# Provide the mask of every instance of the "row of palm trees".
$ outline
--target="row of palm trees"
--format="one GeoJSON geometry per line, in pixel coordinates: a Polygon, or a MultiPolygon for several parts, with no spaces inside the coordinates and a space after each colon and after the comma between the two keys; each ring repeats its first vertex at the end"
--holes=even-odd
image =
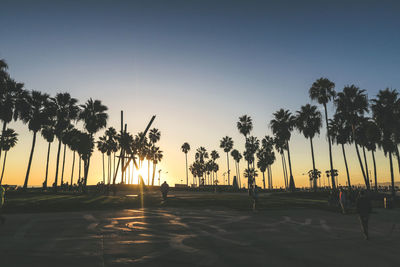
{"type": "MultiPolygon", "coordinates": [[[[368,170],[367,151],[371,152],[373,161],[375,188],[376,191],[378,187],[377,168],[375,160],[375,153],[377,148],[382,149],[385,155],[389,157],[392,193],[395,194],[393,163],[393,155],[396,156],[400,173],[400,157],[398,147],[400,140],[400,100],[397,90],[388,88],[380,91],[374,99],[369,100],[365,91],[354,85],[345,86],[342,91],[337,93],[334,89],[336,85],[327,78],[320,78],[313,83],[309,90],[310,100],[314,101],[323,106],[329,152],[330,170],[326,173],[331,179],[331,185],[334,190],[337,186],[335,178],[339,173],[334,167],[332,152],[332,144],[340,144],[346,169],[347,184],[351,189],[351,182],[346,155],[345,145],[354,145],[362,175],[367,189],[371,188],[368,170]],[[327,108],[328,102],[333,102],[335,109],[333,116],[329,118],[327,108]]],[[[257,171],[255,167],[255,155],[258,159],[257,167],[263,174],[263,185],[265,189],[265,171],[268,170],[268,180],[269,188],[272,188],[272,175],[270,166],[274,163],[275,159],[274,147],[282,157],[283,175],[286,188],[292,191],[296,189],[292,169],[292,165],[289,142],[293,131],[297,130],[310,142],[312,166],[312,170],[308,171],[313,188],[317,190],[317,181],[321,176],[321,172],[316,166],[313,140],[315,136],[319,135],[323,124],[323,116],[316,105],[305,104],[293,115],[289,110],[281,109],[273,113],[273,118],[269,124],[274,137],[266,136],[259,142],[258,138],[250,135],[253,125],[251,117],[246,115],[241,116],[237,124],[238,131],[245,137],[245,148],[242,156],[238,150],[233,148],[233,139],[227,136],[222,138],[220,147],[227,153],[227,164],[228,184],[230,184],[229,151],[236,162],[237,177],[240,177],[239,162],[243,156],[248,165],[243,174],[248,180],[248,188],[254,186],[257,171]]],[[[204,146],[196,150],[194,163],[189,167],[194,177],[199,178],[199,184],[207,183],[206,177],[208,172],[217,172],[211,167],[215,160],[207,161],[208,154],[204,146]]],[[[182,150],[186,155],[186,165],[187,183],[188,179],[187,153],[191,150],[189,143],[183,143],[182,150]]]]}
{"type": "MultiPolygon", "coordinates": [[[[118,133],[112,126],[106,130],[104,135],[95,142],[94,135],[106,127],[108,118],[107,107],[99,100],[88,99],[85,104],[79,105],[77,99],[72,97],[69,93],[59,93],[52,97],[47,94],[33,90],[29,91],[24,89],[24,84],[16,82],[7,72],[8,66],[4,60],[0,60],[0,119],[3,123],[0,138],[0,159],[4,151],[4,157],[0,182],[2,184],[6,161],[7,152],[16,145],[18,138],[14,130],[7,127],[12,120],[19,120],[26,124],[32,135],[32,143],[23,187],[27,188],[29,183],[30,171],[34,154],[37,136],[39,133],[48,142],[47,157],[43,186],[45,189],[48,185],[50,152],[52,143],[58,140],[54,181],[53,185],[56,190],[60,178],[62,186],[64,184],[65,160],[67,148],[73,152],[72,166],[70,183],[73,184],[76,153],[79,158],[79,177],[78,182],[86,188],[91,158],[96,143],[97,147],[103,155],[103,180],[105,184],[104,152],[108,157],[108,184],[111,180],[111,177],[115,177],[115,159],[117,151],[122,149],[127,152],[126,156],[134,157],[138,156],[141,164],[145,159],[153,163],[153,173],[152,184],[154,184],[154,175],[156,167],[163,157],[161,150],[155,144],[160,140],[160,132],[156,129],[150,130],[148,140],[146,136],[143,142],[137,142],[144,133],[139,133],[134,139],[129,132],[118,133]],[[112,153],[114,157],[114,167],[111,171],[111,157],[112,153]],[[79,130],[77,126],[78,121],[83,123],[83,129],[79,130]],[[83,163],[83,173],[81,173],[81,163],[83,163]],[[63,150],[62,161],[61,158],[61,150],[63,150]]],[[[150,163],[148,165],[150,178],[150,163]]]]}

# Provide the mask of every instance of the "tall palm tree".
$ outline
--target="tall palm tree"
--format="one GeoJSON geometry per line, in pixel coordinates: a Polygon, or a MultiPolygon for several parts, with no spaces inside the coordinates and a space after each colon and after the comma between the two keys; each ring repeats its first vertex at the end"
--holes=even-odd
{"type": "Polygon", "coordinates": [[[396,129],[397,131],[396,121],[398,124],[398,119],[400,108],[400,101],[396,90],[387,89],[383,90],[380,90],[376,98],[371,101],[372,103],[371,107],[374,121],[375,121],[381,133],[381,138],[378,144],[384,151],[385,156],[389,155],[390,170],[391,176],[391,183],[392,195],[395,196],[394,177],[392,155],[395,151],[396,146],[395,141],[396,129]]]}
{"type": "Polygon", "coordinates": [[[329,126],[328,124],[330,134],[333,142],[339,145],[341,145],[346,171],[347,177],[347,184],[350,190],[351,190],[351,183],[348,165],[346,155],[345,148],[344,144],[349,144],[351,141],[351,135],[352,131],[351,126],[349,126],[344,118],[345,117],[340,114],[342,113],[336,113],[333,118],[329,122],[329,126]]]}
{"type": "Polygon", "coordinates": [[[48,143],[47,159],[46,164],[45,179],[43,183],[43,189],[45,189],[47,188],[48,176],[48,171],[50,155],[50,151],[51,145],[54,140],[55,134],[55,123],[52,122],[47,125],[44,126],[41,132],[41,133],[43,137],[48,143]]]}
{"type": "MultiPolygon", "coordinates": [[[[115,173],[115,163],[116,153],[119,149],[118,139],[118,135],[116,129],[112,127],[109,127],[105,132],[106,151],[108,158],[108,183],[112,182],[111,181],[111,173],[115,173]],[[114,164],[113,170],[111,164],[112,166],[111,156],[113,153],[113,166],[114,164]]],[[[131,135],[129,135],[128,138],[128,145],[127,143],[128,148],[124,151],[128,151],[130,149],[130,145],[131,135]]]]}
{"type": "Polygon", "coordinates": [[[335,100],[335,104],[337,108],[337,113],[340,113],[345,119],[347,124],[351,125],[352,131],[352,138],[354,142],[360,166],[366,186],[369,191],[370,188],[369,181],[366,175],[358,147],[358,144],[356,136],[356,129],[359,125],[359,123],[365,113],[368,112],[368,101],[366,93],[365,95],[365,90],[361,90],[357,87],[353,85],[343,87],[343,91],[337,94],[337,98],[335,100]]]}
{"type": "Polygon", "coordinates": [[[249,180],[251,181],[248,181],[248,184],[255,185],[255,180],[257,176],[258,178],[258,174],[257,170],[254,170],[256,169],[252,167],[250,168],[245,169],[244,173],[244,177],[248,179],[249,180]]]}
{"type": "Polygon", "coordinates": [[[163,157],[163,153],[160,149],[159,147],[153,146],[152,149],[152,153],[151,153],[153,157],[152,158],[153,168],[152,177],[152,181],[151,185],[154,186],[154,181],[156,170],[157,164],[161,161],[163,157]]]}
{"type": "Polygon", "coordinates": [[[77,119],[80,110],[77,104],[78,100],[74,98],[73,99],[69,93],[58,93],[55,97],[51,99],[54,106],[56,110],[56,117],[55,134],[59,142],[58,143],[57,155],[56,164],[55,178],[54,185],[56,190],[58,182],[59,163],[62,139],[63,136],[67,130],[67,129],[71,127],[71,122],[77,119]]]}
{"type": "Polygon", "coordinates": [[[291,162],[289,145],[289,141],[291,137],[291,133],[295,125],[296,119],[288,110],[281,109],[274,113],[273,112],[274,119],[271,119],[270,126],[275,136],[279,136],[285,143],[288,156],[289,170],[290,174],[289,181],[289,188],[291,191],[295,191],[295,184],[293,176],[291,162]]]}
{"type": "Polygon", "coordinates": [[[97,142],[97,149],[101,152],[102,156],[103,178],[103,182],[105,185],[105,155],[103,154],[107,153],[108,149],[107,144],[107,137],[105,136],[100,136],[98,141],[97,142]]]}
{"type": "Polygon", "coordinates": [[[211,169],[212,173],[212,179],[213,183],[212,183],[213,185],[215,180],[214,176],[215,170],[214,172],[215,166],[215,161],[219,158],[220,158],[219,154],[216,150],[212,150],[210,154],[212,161],[211,169]]]}
{"type": "Polygon", "coordinates": [[[226,136],[222,138],[220,142],[220,148],[221,148],[226,152],[227,158],[228,177],[228,185],[230,185],[230,176],[229,159],[229,152],[232,150],[233,146],[233,141],[231,137],[226,136]]]}
{"type": "MultiPolygon", "coordinates": [[[[108,115],[106,112],[108,108],[102,104],[100,100],[92,100],[91,98],[83,105],[81,105],[82,110],[79,114],[79,119],[84,122],[84,127],[90,136],[93,141],[93,135],[100,130],[106,127],[107,123],[108,115]]],[[[84,185],[85,191],[86,188],[89,170],[91,153],[87,153],[88,156],[85,163],[84,185]]]]}
{"type": "Polygon", "coordinates": [[[325,118],[327,133],[329,147],[330,167],[331,176],[332,182],[332,188],[334,189],[336,188],[333,164],[332,151],[328,122],[327,103],[333,99],[334,99],[336,94],[334,88],[335,84],[326,78],[320,78],[314,82],[309,90],[309,95],[312,100],[316,100],[318,103],[323,105],[325,114],[325,118]]]}
{"type": "Polygon", "coordinates": [[[63,156],[61,172],[61,185],[64,185],[64,172],[65,165],[66,149],[68,144],[69,146],[70,140],[70,136],[71,138],[70,132],[73,128],[72,124],[71,126],[70,124],[69,126],[65,131],[62,136],[61,141],[64,146],[63,152],[63,156]]]}
{"type": "Polygon", "coordinates": [[[381,138],[381,134],[380,130],[377,125],[373,120],[368,120],[366,124],[366,141],[367,139],[366,146],[367,150],[372,152],[371,153],[373,161],[374,171],[375,191],[379,190],[378,189],[377,182],[377,170],[375,156],[376,147],[379,142],[380,142],[381,138]]]}
{"type": "Polygon", "coordinates": [[[263,177],[263,186],[264,190],[266,188],[265,181],[265,172],[268,166],[268,164],[266,158],[266,153],[265,149],[262,148],[258,150],[256,154],[257,156],[258,161],[257,162],[257,167],[259,168],[262,173],[263,177]]]}
{"type": "Polygon", "coordinates": [[[198,179],[202,178],[202,183],[198,183],[204,185],[204,181],[205,181],[204,177],[205,171],[205,165],[206,161],[209,157],[209,155],[205,147],[199,147],[196,151],[195,155],[195,159],[196,163],[195,166],[197,170],[197,175],[201,174],[201,176],[197,176],[200,178],[198,179]]]}
{"type": "Polygon", "coordinates": [[[5,169],[6,162],[7,152],[17,144],[18,138],[17,139],[18,134],[12,129],[8,128],[3,132],[0,145],[1,149],[5,152],[4,157],[1,175],[0,180],[0,185],[2,184],[3,178],[4,173],[5,169]]]}
{"type": "Polygon", "coordinates": [[[46,106],[49,99],[49,95],[36,91],[31,91],[25,98],[25,103],[24,107],[21,111],[20,118],[23,122],[23,123],[28,124],[28,129],[33,132],[33,137],[31,150],[26,174],[24,183],[23,188],[27,188],[31,166],[32,161],[36,142],[36,138],[37,134],[48,122],[49,118],[47,112],[46,106]]]}
{"type": "MultiPolygon", "coordinates": [[[[161,134],[159,130],[155,128],[154,128],[149,131],[150,151],[152,149],[150,148],[160,140],[161,134]]],[[[154,154],[154,153],[149,152],[150,154],[150,161],[148,159],[148,167],[150,167],[150,162],[154,162],[153,160],[154,154]]],[[[150,168],[149,171],[149,175],[148,173],[149,181],[149,185],[150,183],[150,168]]],[[[152,176],[153,177],[152,180],[154,180],[155,173],[153,173],[152,176]]],[[[152,185],[154,182],[155,181],[152,181],[152,185]]],[[[153,168],[155,171],[154,165],[153,168]]]]}
{"type": "MultiPolygon", "coordinates": [[[[252,136],[249,136],[246,141],[244,155],[244,157],[248,163],[251,168],[247,168],[250,169],[252,168],[255,169],[255,154],[257,151],[259,147],[260,142],[259,141],[256,137],[252,136]]],[[[250,193],[250,189],[255,185],[255,178],[253,179],[248,179],[248,182],[251,182],[247,185],[250,193]]]]}
{"type": "MultiPolygon", "coordinates": [[[[239,131],[245,138],[245,142],[247,142],[247,134],[248,136],[253,128],[253,125],[251,117],[247,115],[242,115],[244,116],[239,117],[239,121],[237,123],[237,127],[239,131]]],[[[250,169],[250,163],[251,162],[247,161],[248,168],[246,169],[250,169]]]]}
{"type": "Polygon", "coordinates": [[[70,185],[72,189],[73,183],[74,173],[75,159],[75,155],[77,151],[78,153],[80,142],[80,140],[79,139],[81,135],[80,131],[75,128],[74,128],[68,132],[70,136],[69,139],[70,140],[68,144],[69,148],[73,153],[71,176],[70,185]]]}
{"type": "MultiPolygon", "coordinates": [[[[19,116],[20,109],[24,107],[24,101],[28,93],[28,92],[23,89],[24,85],[23,83],[19,83],[10,78],[6,71],[7,65],[5,61],[1,61],[0,64],[0,119],[3,123],[2,128],[2,134],[6,130],[7,124],[11,122],[14,117],[15,121],[19,116]]],[[[2,150],[0,147],[0,157],[1,159],[2,150]]],[[[0,141],[1,143],[1,136],[0,141]]]]}
{"type": "MultiPolygon", "coordinates": [[[[297,112],[296,123],[296,127],[299,132],[303,133],[304,137],[309,139],[310,141],[312,159],[313,173],[317,173],[314,171],[316,170],[314,152],[313,143],[313,139],[316,135],[320,133],[320,129],[322,126],[322,118],[321,114],[318,110],[317,106],[308,104],[302,106],[300,110],[297,112]]],[[[314,191],[317,189],[317,177],[314,177],[313,182],[314,191]]]]}
{"type": "Polygon", "coordinates": [[[186,166],[186,184],[189,185],[188,180],[188,167],[187,154],[190,150],[190,146],[189,143],[185,142],[181,147],[181,150],[184,154],[185,152],[186,166]]]}
{"type": "Polygon", "coordinates": [[[275,136],[273,142],[275,146],[275,149],[280,153],[282,161],[283,174],[285,186],[285,189],[289,188],[288,187],[288,176],[286,162],[284,152],[285,149],[286,151],[286,144],[284,140],[280,137],[279,136],[275,136]]]}
{"type": "Polygon", "coordinates": [[[241,187],[240,170],[239,165],[241,158],[242,160],[242,156],[241,154],[237,149],[233,149],[231,152],[231,156],[232,156],[235,162],[236,168],[236,174],[238,178],[239,184],[239,188],[241,187]]]}
{"type": "Polygon", "coordinates": [[[268,173],[268,188],[271,189],[273,188],[272,177],[272,173],[271,166],[275,161],[276,158],[273,150],[274,144],[274,140],[273,138],[269,136],[265,136],[261,141],[261,146],[260,150],[263,151],[262,154],[262,160],[265,161],[266,169],[268,173]]]}

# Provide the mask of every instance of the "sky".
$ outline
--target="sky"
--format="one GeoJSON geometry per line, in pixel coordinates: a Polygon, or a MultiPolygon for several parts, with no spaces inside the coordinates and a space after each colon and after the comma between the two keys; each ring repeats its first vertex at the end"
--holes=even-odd
{"type": "MultiPolygon", "coordinates": [[[[219,146],[220,139],[227,135],[233,137],[235,149],[244,152],[244,139],[236,128],[237,118],[245,113],[253,118],[254,128],[251,134],[259,138],[272,134],[269,125],[273,113],[282,107],[295,113],[303,104],[312,103],[308,96],[308,89],[317,78],[326,77],[335,82],[337,91],[341,91],[345,85],[354,84],[367,91],[369,97],[373,98],[378,91],[387,87],[400,89],[400,55],[398,51],[400,44],[400,4],[396,1],[287,1],[165,1],[161,0],[133,1],[84,1],[43,1],[1,0],[0,33],[0,58],[6,59],[12,77],[25,84],[26,89],[38,90],[54,95],[59,92],[69,92],[83,104],[88,98],[99,99],[109,108],[109,125],[118,129],[120,124],[119,111],[124,110],[129,132],[136,133],[143,130],[153,114],[157,116],[153,126],[159,129],[162,135],[159,144],[164,153],[164,158],[160,165],[162,181],[166,179],[171,185],[185,180],[185,158],[179,147],[188,141],[193,149],[188,153],[189,163],[193,161],[196,147],[202,146],[219,152],[220,178],[226,170],[226,156],[219,146]]],[[[19,133],[19,143],[8,155],[4,183],[22,184],[25,176],[32,138],[27,126],[15,121],[9,125],[19,133]]],[[[290,142],[294,178],[297,186],[308,186],[308,177],[303,174],[312,168],[309,141],[295,131],[290,142]]],[[[40,136],[36,146],[29,185],[41,185],[44,175],[47,144],[40,136]]],[[[315,142],[316,167],[324,172],[329,168],[328,146],[324,127],[315,142]]],[[[354,146],[346,146],[352,183],[362,183],[362,177],[354,146]]],[[[96,150],[90,169],[89,185],[102,180],[101,154],[96,150]]],[[[379,150],[377,156],[378,178],[380,182],[389,182],[389,162],[379,150]]],[[[333,145],[334,165],[339,171],[339,183],[345,185],[345,169],[340,147],[333,145]]],[[[283,186],[282,165],[278,154],[272,169],[274,186],[283,186]]],[[[51,153],[49,182],[54,180],[56,146],[54,142],[51,153]]],[[[70,177],[72,153],[67,151],[65,177],[70,177]]],[[[369,170],[373,172],[371,156],[368,152],[369,170]]],[[[331,103],[328,108],[329,117],[333,114],[334,108],[331,103]]],[[[246,166],[243,161],[240,166],[242,172],[246,166]]],[[[256,181],[261,186],[261,175],[256,181]]]]}

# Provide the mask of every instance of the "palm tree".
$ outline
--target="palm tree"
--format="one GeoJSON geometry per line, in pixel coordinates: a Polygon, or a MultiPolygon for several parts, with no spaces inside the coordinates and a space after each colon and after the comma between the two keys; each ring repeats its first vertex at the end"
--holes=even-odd
{"type": "Polygon", "coordinates": [[[159,147],[153,146],[152,149],[152,153],[151,153],[153,157],[152,158],[153,168],[153,172],[152,181],[151,185],[154,186],[154,180],[156,171],[156,167],[159,162],[161,162],[161,161],[163,157],[163,152],[161,151],[159,147]]]}
{"type": "Polygon", "coordinates": [[[101,152],[102,156],[102,160],[103,174],[103,182],[105,185],[105,165],[104,154],[107,153],[108,149],[107,144],[107,137],[105,136],[101,136],[97,142],[97,149],[101,152]]]}
{"type": "Polygon", "coordinates": [[[257,162],[257,166],[260,170],[262,172],[263,178],[263,186],[264,190],[266,188],[265,183],[265,172],[268,166],[266,159],[266,151],[262,148],[257,151],[257,156],[258,160],[257,162]]]}
{"type": "Polygon", "coordinates": [[[372,100],[371,110],[372,109],[373,118],[381,133],[381,137],[378,145],[383,149],[385,156],[389,155],[389,159],[391,176],[391,181],[392,195],[395,196],[394,177],[392,155],[395,151],[396,146],[395,141],[395,135],[396,133],[399,113],[400,103],[396,90],[392,90],[387,88],[387,89],[379,91],[377,98],[372,100]]]}
{"type": "Polygon", "coordinates": [[[45,179],[43,183],[43,189],[46,189],[47,187],[48,175],[48,170],[50,155],[50,151],[51,145],[54,140],[55,134],[55,122],[53,123],[49,123],[49,124],[44,126],[41,132],[42,135],[44,139],[48,142],[48,146],[47,157],[46,166],[45,179]]]}
{"type": "Polygon", "coordinates": [[[87,177],[88,171],[89,161],[94,149],[94,139],[92,134],[83,132],[79,132],[79,138],[77,138],[78,143],[77,145],[78,149],[78,153],[84,164],[84,173],[83,182],[82,179],[83,185],[83,191],[86,192],[87,177]]]}
{"type": "Polygon", "coordinates": [[[0,185],[2,184],[4,172],[5,170],[6,161],[7,153],[9,150],[15,146],[18,140],[17,136],[19,135],[14,131],[15,130],[9,128],[4,131],[1,137],[3,137],[1,139],[0,148],[4,151],[5,151],[2,169],[0,180],[0,185]]]}
{"type": "Polygon", "coordinates": [[[225,136],[225,138],[224,136],[220,142],[220,148],[222,148],[227,154],[227,159],[228,177],[228,185],[230,185],[230,176],[229,159],[229,153],[233,147],[233,141],[231,137],[225,136]]]}
{"type": "MultiPolygon", "coordinates": [[[[250,134],[251,130],[253,129],[253,125],[251,117],[246,115],[242,115],[244,116],[239,117],[239,121],[237,123],[237,127],[240,133],[244,135],[245,139],[245,142],[247,142],[247,135],[250,134]]],[[[248,169],[250,169],[250,163],[251,162],[247,161],[248,169]]]]}
{"type": "MultiPolygon", "coordinates": [[[[155,128],[154,128],[150,130],[149,133],[150,149],[148,150],[151,150],[152,146],[160,140],[161,134],[159,130],[155,128]]],[[[150,184],[150,162],[154,161],[152,160],[154,156],[153,153],[149,152],[150,153],[148,161],[148,165],[149,169],[148,178],[149,179],[148,183],[150,184]]],[[[153,173],[152,178],[153,176],[153,180],[154,180],[155,173],[153,173]]],[[[152,181],[152,185],[154,182],[154,181],[152,181]]],[[[154,165],[153,168],[155,171],[154,165]]]]}
{"type": "Polygon", "coordinates": [[[347,183],[350,190],[351,190],[351,183],[348,165],[344,145],[350,143],[352,129],[351,128],[346,122],[344,118],[340,113],[335,113],[334,118],[329,121],[329,126],[328,124],[330,134],[332,138],[332,141],[339,145],[341,145],[346,170],[347,178],[347,183]]]}
{"type": "Polygon", "coordinates": [[[36,141],[36,137],[37,133],[42,129],[42,127],[48,124],[49,118],[47,112],[46,106],[49,99],[49,95],[36,91],[31,91],[25,98],[25,103],[24,107],[21,111],[20,117],[24,124],[28,124],[28,129],[33,132],[32,148],[31,149],[29,160],[23,188],[27,188],[29,178],[30,170],[34,152],[36,141]]]}
{"type": "Polygon", "coordinates": [[[70,185],[72,189],[74,173],[75,159],[75,155],[77,151],[78,153],[80,141],[79,139],[81,135],[80,131],[74,128],[75,129],[70,130],[69,133],[70,137],[69,138],[70,141],[69,141],[68,145],[70,149],[73,153],[71,176],[71,180],[70,185]]]}
{"type": "Polygon", "coordinates": [[[284,140],[278,136],[275,136],[273,142],[275,146],[275,149],[280,153],[282,161],[283,174],[285,186],[286,190],[288,187],[288,176],[286,162],[284,152],[285,149],[286,151],[286,144],[284,140]]]}
{"type": "MultiPolygon", "coordinates": [[[[14,117],[15,121],[19,116],[20,109],[24,106],[24,101],[27,95],[27,91],[23,90],[24,85],[23,83],[19,83],[10,78],[6,71],[7,65],[4,60],[0,62],[0,119],[3,123],[2,130],[2,134],[6,130],[7,124],[11,122],[14,117]]],[[[0,157],[1,159],[2,150],[0,147],[0,157]]],[[[1,136],[0,141],[1,143],[1,136]]]]}
{"type": "Polygon", "coordinates": [[[215,178],[214,177],[215,170],[214,172],[215,166],[215,161],[219,158],[220,158],[219,154],[216,150],[212,150],[210,154],[212,161],[213,165],[212,163],[211,170],[213,175],[212,180],[214,185],[215,178]]]}
{"type": "Polygon", "coordinates": [[[375,191],[379,190],[378,189],[377,182],[377,172],[375,156],[376,147],[379,142],[381,139],[381,134],[380,130],[377,125],[373,120],[368,120],[366,124],[366,138],[367,142],[365,147],[366,147],[368,151],[371,151],[373,161],[374,171],[375,191]]]}
{"type": "MultiPolygon", "coordinates": [[[[269,136],[265,136],[261,141],[261,147],[259,150],[262,154],[261,156],[263,163],[260,164],[263,165],[261,166],[266,165],[266,169],[268,173],[268,188],[271,189],[273,188],[272,179],[272,173],[271,166],[275,161],[275,154],[273,150],[274,143],[274,139],[273,138],[269,136]]],[[[264,175],[263,176],[263,177],[265,181],[264,175]]],[[[265,186],[265,182],[264,183],[264,188],[265,186]]]]}
{"type": "MultiPolygon", "coordinates": [[[[255,154],[257,151],[259,147],[259,141],[256,137],[252,136],[249,136],[246,141],[244,155],[244,157],[250,166],[254,169],[255,167],[255,154]]],[[[252,183],[255,182],[255,178],[253,179],[248,179],[248,183],[249,182],[248,186],[249,192],[254,184],[252,183]]]]}
{"type": "Polygon", "coordinates": [[[290,174],[289,181],[289,188],[291,191],[295,191],[295,184],[292,172],[290,153],[289,146],[289,141],[291,137],[291,132],[295,125],[296,120],[294,116],[287,110],[281,109],[274,113],[273,112],[274,119],[270,121],[270,126],[275,136],[279,136],[285,143],[286,148],[288,156],[289,170],[290,174]]]}
{"type": "Polygon", "coordinates": [[[320,78],[314,82],[309,90],[309,95],[312,100],[316,100],[318,103],[323,105],[325,114],[325,118],[327,133],[329,147],[330,167],[332,183],[332,188],[334,189],[336,188],[333,164],[332,152],[330,136],[329,131],[328,122],[327,103],[333,99],[334,99],[336,94],[334,88],[335,84],[326,78],[320,78]]]}
{"type": "Polygon", "coordinates": [[[189,184],[188,181],[188,167],[187,154],[190,150],[190,146],[189,143],[185,142],[181,147],[182,152],[185,153],[186,165],[186,182],[187,186],[189,184]]]}
{"type": "Polygon", "coordinates": [[[337,113],[340,113],[344,118],[347,124],[351,125],[352,131],[352,136],[355,146],[360,166],[366,186],[369,191],[370,187],[369,182],[365,172],[358,147],[358,141],[356,137],[356,129],[359,125],[359,123],[362,118],[364,113],[368,111],[368,100],[364,90],[360,90],[357,86],[352,85],[350,86],[345,86],[342,92],[338,93],[337,97],[335,100],[335,104],[337,108],[337,113]]]}
{"type": "Polygon", "coordinates": [[[71,97],[69,93],[58,93],[55,97],[51,99],[54,106],[56,110],[56,117],[55,134],[58,140],[58,146],[56,163],[55,182],[54,180],[55,191],[57,188],[58,180],[59,164],[62,138],[66,130],[71,127],[71,122],[77,119],[78,114],[80,110],[77,104],[78,100],[71,97]]]}
{"type": "MultiPolygon", "coordinates": [[[[309,139],[310,141],[312,159],[313,173],[316,173],[315,161],[313,143],[313,139],[315,135],[320,133],[320,129],[322,126],[322,118],[321,114],[318,110],[317,106],[308,104],[304,105],[297,113],[296,122],[296,127],[299,131],[299,132],[303,133],[304,137],[309,139]]],[[[313,182],[314,191],[317,189],[317,177],[314,177],[313,182]]]]}
{"type": "Polygon", "coordinates": [[[244,177],[248,179],[249,180],[251,181],[247,181],[249,182],[247,183],[252,185],[255,184],[255,179],[258,175],[257,170],[254,169],[256,168],[251,168],[253,167],[245,169],[244,173],[244,177]]]}
{"type": "Polygon", "coordinates": [[[201,147],[196,150],[195,157],[196,164],[195,165],[197,171],[197,175],[201,174],[202,175],[197,177],[199,177],[199,180],[202,176],[202,183],[198,183],[204,185],[204,181],[205,165],[206,159],[210,158],[209,157],[207,150],[203,147],[201,147]]]}
{"type": "MultiPolygon", "coordinates": [[[[100,100],[94,100],[90,99],[83,105],[81,105],[82,110],[79,114],[79,119],[84,122],[84,127],[89,134],[91,138],[89,139],[93,140],[93,135],[100,130],[106,127],[107,123],[108,116],[106,112],[108,108],[102,104],[100,100]]],[[[91,153],[87,153],[87,156],[85,164],[84,184],[85,190],[86,190],[90,161],[91,153]]]]}
{"type": "MultiPolygon", "coordinates": [[[[112,127],[109,127],[105,132],[106,151],[108,158],[108,183],[112,182],[111,181],[111,173],[115,173],[115,163],[116,153],[119,149],[118,141],[118,137],[116,129],[112,127]],[[112,169],[111,156],[113,154],[113,165],[114,167],[112,171],[112,169]]],[[[131,143],[128,142],[128,147],[125,151],[129,150],[129,147],[131,143]]],[[[129,136],[127,140],[132,140],[130,135],[129,136]]]]}
{"type": "Polygon", "coordinates": [[[61,139],[62,144],[64,144],[63,155],[62,165],[61,174],[61,185],[64,185],[64,169],[65,165],[66,149],[68,144],[69,146],[70,140],[70,132],[73,128],[72,124],[71,126],[70,124],[69,126],[64,132],[61,139]]]}
{"type": "Polygon", "coordinates": [[[239,189],[241,186],[240,172],[239,165],[241,158],[242,160],[242,155],[240,153],[237,149],[233,149],[231,152],[231,155],[235,161],[236,169],[236,174],[238,178],[239,182],[239,189]]]}

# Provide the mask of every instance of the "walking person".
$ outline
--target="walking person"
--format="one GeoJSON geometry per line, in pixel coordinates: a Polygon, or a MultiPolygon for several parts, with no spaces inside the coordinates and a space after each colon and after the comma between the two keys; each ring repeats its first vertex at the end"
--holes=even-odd
{"type": "Polygon", "coordinates": [[[167,195],[169,190],[169,186],[165,180],[164,183],[161,185],[160,190],[162,194],[163,200],[166,201],[167,199],[167,195]]]}
{"type": "Polygon", "coordinates": [[[357,212],[358,212],[361,224],[361,227],[366,240],[369,240],[368,227],[369,215],[372,211],[372,207],[370,199],[366,195],[364,191],[361,191],[356,203],[357,208],[357,212]]]}
{"type": "Polygon", "coordinates": [[[5,223],[5,218],[6,217],[2,216],[2,210],[5,200],[5,191],[4,186],[3,188],[0,184],[0,223],[3,224],[5,223]]]}

